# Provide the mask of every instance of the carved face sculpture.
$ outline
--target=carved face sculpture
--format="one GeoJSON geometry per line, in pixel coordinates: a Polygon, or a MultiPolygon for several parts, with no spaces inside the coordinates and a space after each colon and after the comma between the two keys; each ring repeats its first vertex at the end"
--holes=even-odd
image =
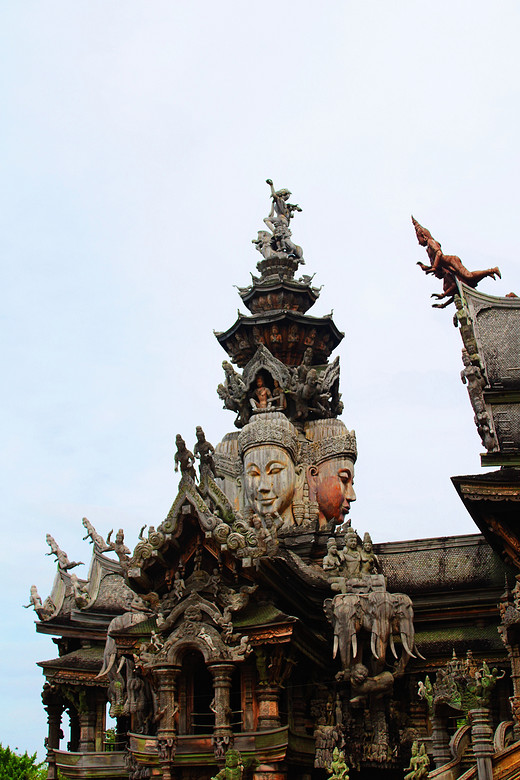
{"type": "Polygon", "coordinates": [[[295,466],[287,451],[275,445],[267,444],[250,448],[245,454],[244,459],[245,491],[247,500],[252,509],[260,516],[265,516],[277,513],[283,517],[291,514],[291,505],[295,490],[295,466]]]}
{"type": "Polygon", "coordinates": [[[307,476],[310,488],[314,494],[319,507],[319,521],[321,527],[334,520],[336,524],[341,524],[344,520],[345,515],[349,512],[351,503],[357,499],[353,488],[354,472],[354,466],[353,461],[343,458],[333,458],[322,463],[317,466],[311,466],[308,470],[307,476]]]}

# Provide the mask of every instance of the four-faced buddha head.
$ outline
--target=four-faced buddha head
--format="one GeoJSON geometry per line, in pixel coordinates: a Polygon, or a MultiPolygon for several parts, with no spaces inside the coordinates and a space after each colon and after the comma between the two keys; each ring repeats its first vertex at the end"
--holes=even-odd
{"type": "Polygon", "coordinates": [[[253,418],[239,433],[238,442],[239,452],[242,458],[245,500],[248,508],[260,517],[280,515],[285,521],[293,522],[292,507],[296,484],[297,431],[284,414],[277,411],[253,418]]]}
{"type": "Polygon", "coordinates": [[[307,471],[310,499],[318,502],[319,512],[319,526],[323,527],[330,523],[337,524],[343,523],[345,516],[349,512],[351,503],[356,500],[353,484],[354,478],[354,465],[357,455],[357,449],[354,431],[350,432],[340,420],[334,419],[310,421],[306,426],[306,436],[312,443],[312,464],[307,471]]]}

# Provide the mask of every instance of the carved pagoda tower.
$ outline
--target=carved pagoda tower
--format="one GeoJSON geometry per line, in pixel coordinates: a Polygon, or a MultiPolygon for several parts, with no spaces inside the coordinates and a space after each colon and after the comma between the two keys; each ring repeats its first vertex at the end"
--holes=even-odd
{"type": "MultiPolygon", "coordinates": [[[[177,494],[164,521],[142,529],[133,553],[126,547],[122,530],[105,540],[85,517],[83,524],[94,547],[92,563],[86,580],[70,572],[76,566],[49,535],[48,542],[58,564],[52,593],[43,603],[34,585],[29,599],[39,618],[38,631],[59,637],[60,657],[40,663],[45,676],[44,701],[49,717],[49,778],[55,779],[59,769],[66,778],[112,778],[182,780],[321,780],[329,773],[337,780],[347,780],[347,770],[395,778],[410,759],[425,766],[427,743],[439,767],[446,762],[449,748],[448,711],[433,707],[431,739],[427,707],[416,691],[421,674],[437,670],[446,658],[446,623],[455,622],[448,650],[477,649],[478,642],[461,645],[460,623],[474,621],[473,601],[467,601],[467,568],[458,567],[460,556],[478,563],[483,621],[496,635],[488,647],[504,655],[492,620],[493,586],[504,576],[482,549],[480,537],[472,542],[429,540],[373,546],[368,531],[356,532],[350,518],[357,447],[355,434],[340,419],[339,358],[330,358],[343,337],[330,316],[318,318],[307,313],[320,295],[310,276],[294,277],[303,261],[303,250],[292,241],[291,223],[298,206],[289,203],[291,192],[271,187],[271,209],[254,243],[262,257],[257,266],[260,275],[238,292],[250,312],[216,337],[228,355],[218,393],[226,408],[236,413],[235,429],[213,448],[198,425],[193,453],[178,433],[174,467],[182,472],[177,494]],[[60,723],[67,712],[72,734],[66,751],[60,745],[60,723]],[[416,643],[412,597],[420,602],[422,631],[416,643]],[[111,741],[105,739],[106,704],[118,727],[111,741]],[[438,606],[443,596],[458,600],[456,618],[438,606]],[[416,645],[431,655],[426,662],[416,645]]],[[[439,674],[432,697],[446,704],[445,678],[439,674]]]]}

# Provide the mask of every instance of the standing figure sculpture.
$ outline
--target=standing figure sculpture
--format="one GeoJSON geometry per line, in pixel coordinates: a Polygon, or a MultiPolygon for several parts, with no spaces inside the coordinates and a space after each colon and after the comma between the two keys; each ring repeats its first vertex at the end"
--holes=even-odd
{"type": "Polygon", "coordinates": [[[177,434],[176,441],[177,450],[175,454],[175,471],[178,471],[180,465],[181,474],[183,478],[187,476],[196,481],[196,473],[194,467],[195,459],[193,453],[188,450],[184,440],[180,434],[177,434]]]}
{"type": "Polygon", "coordinates": [[[421,262],[417,263],[426,274],[433,274],[438,278],[443,280],[443,294],[435,293],[430,296],[439,300],[448,298],[443,304],[436,303],[432,306],[436,308],[444,308],[454,301],[454,297],[458,291],[456,281],[457,279],[470,287],[475,288],[480,281],[486,277],[501,278],[501,274],[498,267],[480,271],[469,271],[462,263],[459,257],[443,254],[440,243],[434,239],[429,231],[418,223],[412,215],[412,220],[419,244],[425,247],[430,262],[430,266],[421,262]]]}
{"type": "Polygon", "coordinates": [[[272,180],[267,178],[266,183],[270,186],[272,202],[271,210],[268,219],[275,217],[282,217],[286,220],[288,225],[295,211],[300,212],[302,211],[301,207],[296,204],[291,204],[287,202],[292,193],[287,189],[284,188],[277,191],[275,191],[272,180]]]}
{"type": "Polygon", "coordinates": [[[67,555],[57,544],[52,535],[48,533],[46,536],[46,540],[51,549],[46,555],[55,555],[58,564],[58,568],[65,571],[82,564],[83,562],[70,561],[67,555]]]}
{"type": "Polygon", "coordinates": [[[200,460],[200,472],[202,478],[202,471],[206,468],[212,476],[215,476],[215,465],[213,457],[215,450],[213,446],[206,439],[205,434],[201,426],[196,426],[196,435],[197,441],[194,447],[194,456],[200,460]]]}

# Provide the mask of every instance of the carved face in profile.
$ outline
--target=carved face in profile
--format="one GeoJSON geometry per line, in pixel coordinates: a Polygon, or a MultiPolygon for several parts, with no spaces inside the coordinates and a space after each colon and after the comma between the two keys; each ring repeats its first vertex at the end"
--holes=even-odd
{"type": "Polygon", "coordinates": [[[288,517],[291,513],[291,506],[295,490],[295,466],[289,454],[282,448],[269,444],[250,448],[244,455],[244,466],[245,490],[247,501],[254,512],[260,516],[265,516],[277,513],[283,517],[288,517]]]}
{"type": "Polygon", "coordinates": [[[330,459],[316,466],[311,466],[308,470],[307,477],[311,491],[314,495],[319,507],[319,517],[320,527],[332,521],[339,525],[343,522],[345,515],[349,512],[351,503],[357,499],[353,488],[354,472],[354,465],[351,460],[343,457],[330,459]]]}

